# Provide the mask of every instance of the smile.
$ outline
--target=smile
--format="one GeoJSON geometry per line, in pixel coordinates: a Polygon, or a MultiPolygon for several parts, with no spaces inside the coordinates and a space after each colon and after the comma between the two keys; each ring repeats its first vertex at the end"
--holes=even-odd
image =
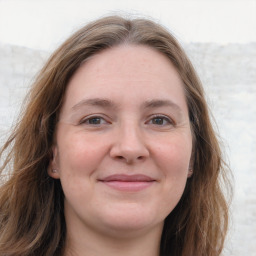
{"type": "Polygon", "coordinates": [[[110,187],[114,189],[121,190],[121,191],[134,192],[142,190],[147,188],[154,184],[156,180],[148,176],[144,175],[127,175],[117,174],[115,175],[111,175],[99,180],[99,182],[101,182],[110,187]]]}

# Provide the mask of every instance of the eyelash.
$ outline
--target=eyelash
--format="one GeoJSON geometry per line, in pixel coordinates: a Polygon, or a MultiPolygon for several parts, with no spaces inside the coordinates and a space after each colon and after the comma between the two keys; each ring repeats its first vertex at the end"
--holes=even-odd
{"type": "MultiPolygon", "coordinates": [[[[95,126],[99,126],[103,124],[111,124],[106,119],[101,116],[90,116],[86,118],[81,120],[79,123],[79,125],[83,124],[95,126]],[[98,119],[99,122],[104,121],[104,123],[89,123],[94,119],[98,119]]],[[[151,122],[155,119],[161,119],[163,123],[161,124],[157,124],[151,123],[156,126],[160,126],[175,125],[175,122],[170,118],[164,115],[156,114],[152,116],[151,116],[149,120],[145,123],[147,124],[151,122]],[[165,122],[167,123],[164,123],[165,122]]]]}
{"type": "Polygon", "coordinates": [[[164,115],[154,114],[156,115],[151,116],[148,122],[149,122],[155,119],[162,119],[162,120],[167,122],[167,124],[159,124],[161,125],[157,124],[152,124],[158,126],[174,125],[175,125],[174,121],[170,118],[164,115]]]}
{"type": "Polygon", "coordinates": [[[98,124],[92,124],[92,123],[90,124],[89,122],[94,119],[100,119],[101,121],[104,120],[104,124],[110,123],[103,118],[104,117],[99,116],[90,116],[86,118],[81,120],[79,123],[79,124],[83,124],[97,126],[102,125],[102,123],[98,124]]]}

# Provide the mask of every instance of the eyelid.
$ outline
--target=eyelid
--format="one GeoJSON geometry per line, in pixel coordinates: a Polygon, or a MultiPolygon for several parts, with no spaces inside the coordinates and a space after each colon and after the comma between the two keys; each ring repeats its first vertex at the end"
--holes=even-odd
{"type": "MultiPolygon", "coordinates": [[[[83,117],[78,123],[78,125],[86,124],[87,125],[95,126],[99,125],[98,126],[106,124],[111,124],[111,120],[110,122],[109,118],[102,114],[94,114],[83,117]],[[97,124],[93,124],[85,123],[91,119],[95,119],[93,118],[98,118],[104,121],[104,123],[97,124]]],[[[174,120],[170,117],[166,115],[162,114],[153,114],[148,117],[146,122],[145,122],[146,124],[153,120],[151,119],[157,118],[161,118],[168,122],[168,124],[162,125],[156,125],[159,126],[163,126],[170,125],[174,126],[176,124],[174,120]]]]}
{"type": "Polygon", "coordinates": [[[156,118],[160,118],[165,119],[169,124],[167,125],[174,125],[176,124],[174,120],[168,116],[163,114],[155,114],[151,115],[148,119],[149,120],[145,123],[147,123],[153,119],[156,118]]]}
{"type": "MultiPolygon", "coordinates": [[[[91,114],[93,115],[89,115],[85,117],[84,117],[80,120],[78,124],[80,125],[81,124],[87,124],[85,123],[91,119],[98,118],[105,121],[104,124],[108,124],[111,122],[109,121],[108,121],[106,117],[102,116],[102,114],[91,114]]],[[[88,123],[87,125],[97,126],[97,125],[97,124],[91,124],[88,123]]],[[[98,125],[101,125],[103,124],[98,124],[98,125]]]]}

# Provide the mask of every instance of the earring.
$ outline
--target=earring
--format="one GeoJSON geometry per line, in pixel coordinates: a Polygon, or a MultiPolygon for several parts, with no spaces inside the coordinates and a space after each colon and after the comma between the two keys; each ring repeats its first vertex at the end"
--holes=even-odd
{"type": "Polygon", "coordinates": [[[52,170],[53,173],[57,173],[57,170],[55,169],[52,170]]]}

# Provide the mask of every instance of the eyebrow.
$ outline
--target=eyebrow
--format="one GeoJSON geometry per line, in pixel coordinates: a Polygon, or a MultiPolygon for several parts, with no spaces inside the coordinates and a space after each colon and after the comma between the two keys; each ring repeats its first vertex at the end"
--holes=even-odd
{"type": "Polygon", "coordinates": [[[177,105],[177,104],[170,100],[154,99],[152,100],[146,101],[143,105],[144,108],[153,108],[164,107],[168,106],[173,108],[179,112],[181,112],[182,111],[180,106],[177,105]]]}
{"type": "MultiPolygon", "coordinates": [[[[107,108],[117,109],[117,105],[115,103],[108,99],[100,98],[93,98],[91,99],[86,99],[82,100],[76,104],[72,107],[72,110],[75,110],[80,108],[84,106],[96,106],[100,107],[107,108]]],[[[181,112],[181,108],[177,104],[170,100],[157,99],[153,99],[147,101],[142,104],[142,108],[148,109],[152,108],[156,108],[169,106],[173,108],[179,112],[181,112]]]]}
{"type": "Polygon", "coordinates": [[[116,108],[116,105],[111,101],[107,99],[101,98],[94,98],[90,99],[86,99],[82,100],[76,104],[72,107],[72,110],[75,110],[80,108],[84,106],[97,106],[107,108],[116,108]]]}

